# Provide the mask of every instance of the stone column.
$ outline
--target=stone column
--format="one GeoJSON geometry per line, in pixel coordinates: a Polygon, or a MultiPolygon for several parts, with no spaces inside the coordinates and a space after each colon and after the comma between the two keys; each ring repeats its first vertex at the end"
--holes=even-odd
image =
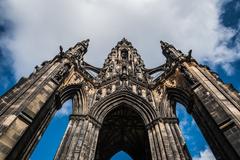
{"type": "Polygon", "coordinates": [[[61,143],[54,159],[57,160],[78,160],[82,159],[87,160],[92,160],[94,159],[97,142],[98,135],[100,127],[100,126],[95,120],[90,117],[86,115],[71,115],[67,130],[66,131],[63,139],[61,143]]]}
{"type": "Polygon", "coordinates": [[[152,157],[153,160],[165,160],[169,159],[174,160],[186,160],[191,159],[184,140],[178,125],[177,119],[175,118],[162,118],[164,119],[159,119],[155,121],[151,124],[149,125],[148,130],[149,140],[151,149],[152,157]]]}

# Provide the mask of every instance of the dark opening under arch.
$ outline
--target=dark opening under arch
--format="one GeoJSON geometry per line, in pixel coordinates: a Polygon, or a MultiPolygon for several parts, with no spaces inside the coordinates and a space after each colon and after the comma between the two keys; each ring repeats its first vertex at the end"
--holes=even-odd
{"type": "Polygon", "coordinates": [[[48,160],[53,159],[56,152],[64,134],[66,132],[69,120],[69,116],[72,112],[73,105],[72,102],[73,102],[72,99],[69,99],[65,101],[60,109],[54,114],[46,128],[46,130],[44,130],[40,140],[39,141],[31,154],[30,158],[29,159],[33,160],[37,160],[40,158],[46,160],[48,160]]]}
{"type": "Polygon", "coordinates": [[[122,150],[129,154],[132,158],[138,160],[149,159],[151,156],[148,138],[148,136],[143,120],[135,110],[125,104],[121,104],[121,105],[109,112],[104,119],[99,135],[97,147],[95,160],[109,160],[113,155],[122,150]]]}

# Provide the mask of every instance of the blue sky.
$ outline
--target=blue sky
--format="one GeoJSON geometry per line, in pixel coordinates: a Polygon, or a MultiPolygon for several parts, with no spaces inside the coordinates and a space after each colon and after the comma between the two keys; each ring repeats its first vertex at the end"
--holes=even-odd
{"type": "MultiPolygon", "coordinates": [[[[222,80],[227,83],[232,83],[236,89],[240,90],[240,25],[240,2],[237,0],[204,0],[200,1],[186,0],[180,2],[176,0],[162,0],[158,1],[154,0],[129,0],[127,4],[119,0],[113,2],[109,0],[95,1],[96,0],[86,1],[67,0],[37,1],[23,0],[20,2],[16,0],[0,1],[0,94],[2,94],[14,85],[20,77],[29,75],[33,70],[34,66],[47,59],[54,57],[57,53],[60,44],[67,48],[73,45],[80,40],[87,38],[91,39],[89,50],[85,59],[92,64],[100,67],[112,47],[123,37],[128,38],[138,50],[144,61],[147,67],[153,67],[163,63],[164,61],[159,45],[160,40],[168,41],[184,52],[193,49],[193,56],[200,62],[208,65],[219,74],[222,80]],[[100,57],[96,59],[96,54],[100,57]]],[[[72,110],[69,101],[53,119],[50,124],[33,154],[30,160],[48,160],[52,159],[63,135],[68,121],[68,116],[72,110]]],[[[195,160],[211,159],[211,155],[208,147],[197,126],[182,106],[178,106],[178,113],[183,133],[190,151],[195,160]]],[[[127,160],[130,158],[121,152],[113,160],[127,160]]]]}

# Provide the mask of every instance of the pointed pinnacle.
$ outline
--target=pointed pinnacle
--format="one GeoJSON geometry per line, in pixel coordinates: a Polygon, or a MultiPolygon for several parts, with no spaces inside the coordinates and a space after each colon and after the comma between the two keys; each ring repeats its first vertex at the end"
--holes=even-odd
{"type": "Polygon", "coordinates": [[[160,42],[161,46],[161,48],[163,48],[167,47],[168,43],[165,42],[161,40],[160,42]]]}
{"type": "Polygon", "coordinates": [[[63,53],[63,47],[60,45],[59,47],[60,53],[63,53]]]}
{"type": "Polygon", "coordinates": [[[192,57],[192,49],[188,51],[187,59],[191,59],[192,57]]]}
{"type": "Polygon", "coordinates": [[[131,42],[129,42],[124,36],[121,41],[120,42],[120,43],[124,43],[131,44],[131,42]]]}
{"type": "Polygon", "coordinates": [[[85,39],[87,40],[83,40],[81,43],[85,46],[83,47],[87,47],[86,48],[90,45],[89,44],[90,39],[85,39]]]}
{"type": "Polygon", "coordinates": [[[192,53],[192,49],[190,49],[188,53],[188,54],[190,57],[192,53]]]}
{"type": "Polygon", "coordinates": [[[121,41],[127,41],[127,40],[124,36],[121,41]]]}

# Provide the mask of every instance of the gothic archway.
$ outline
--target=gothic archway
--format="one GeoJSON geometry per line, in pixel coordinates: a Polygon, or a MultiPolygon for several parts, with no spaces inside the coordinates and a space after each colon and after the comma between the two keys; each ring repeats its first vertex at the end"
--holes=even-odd
{"type": "Polygon", "coordinates": [[[118,91],[104,98],[98,102],[93,106],[89,112],[89,115],[95,119],[101,124],[108,113],[109,112],[118,106],[122,103],[124,103],[130,106],[136,110],[140,115],[145,125],[147,125],[153,121],[158,117],[156,112],[152,106],[144,99],[128,90],[121,90],[123,91],[118,91]]]}
{"type": "Polygon", "coordinates": [[[97,120],[98,122],[102,124],[99,133],[98,142],[95,157],[96,160],[102,160],[109,159],[116,153],[123,150],[127,153],[134,159],[151,159],[151,152],[150,148],[148,131],[146,126],[157,118],[157,114],[149,104],[142,98],[128,91],[124,90],[117,92],[110,95],[100,101],[94,106],[90,112],[90,116],[97,120]]]}
{"type": "Polygon", "coordinates": [[[105,117],[100,130],[97,147],[96,153],[95,160],[107,160],[111,158],[114,154],[122,150],[129,154],[133,159],[141,160],[146,159],[151,159],[150,147],[149,144],[147,131],[143,121],[141,117],[132,107],[125,103],[122,103],[116,108],[109,112],[106,117],[105,117]]]}
{"type": "Polygon", "coordinates": [[[73,113],[71,114],[83,114],[83,112],[86,112],[86,108],[84,108],[86,101],[84,97],[85,97],[84,93],[80,84],[72,84],[74,85],[70,85],[63,87],[65,88],[60,89],[58,93],[55,97],[56,103],[58,103],[57,105],[61,106],[66,100],[71,99],[72,99],[73,103],[73,110],[72,108],[73,113]]]}

